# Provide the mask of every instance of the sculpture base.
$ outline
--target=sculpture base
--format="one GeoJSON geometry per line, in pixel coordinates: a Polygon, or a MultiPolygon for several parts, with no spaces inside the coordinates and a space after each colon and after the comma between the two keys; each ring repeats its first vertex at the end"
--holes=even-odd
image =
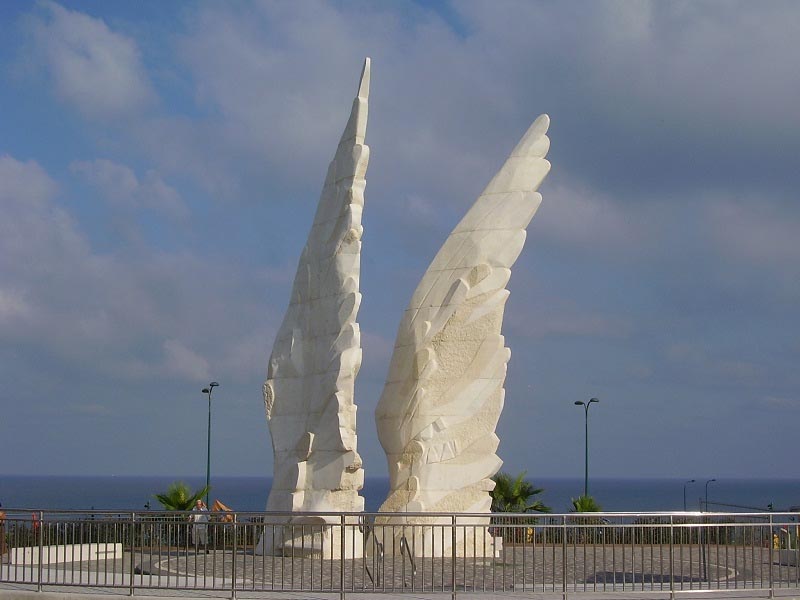
{"type": "Polygon", "coordinates": [[[300,517],[286,517],[283,521],[279,518],[264,524],[260,539],[255,551],[255,555],[300,556],[311,556],[324,559],[354,559],[363,557],[364,539],[356,517],[346,517],[343,528],[341,519],[323,516],[302,516],[300,517]]]}
{"type": "Polygon", "coordinates": [[[502,556],[503,538],[491,536],[489,529],[489,517],[479,517],[459,519],[455,525],[450,517],[432,517],[414,516],[412,517],[378,517],[367,541],[367,555],[381,553],[386,557],[404,554],[414,557],[438,558],[443,557],[464,557],[493,559],[502,556]]]}

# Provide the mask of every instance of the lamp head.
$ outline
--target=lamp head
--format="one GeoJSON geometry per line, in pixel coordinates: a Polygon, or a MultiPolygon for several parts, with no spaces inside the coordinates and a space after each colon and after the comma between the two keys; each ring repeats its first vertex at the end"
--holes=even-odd
{"type": "Polygon", "coordinates": [[[206,394],[210,393],[210,389],[208,388],[203,388],[201,391],[201,393],[205,393],[206,394]]]}
{"type": "Polygon", "coordinates": [[[575,401],[574,404],[577,405],[583,405],[586,404],[582,401],[575,401]]]}
{"type": "Polygon", "coordinates": [[[220,384],[217,382],[212,382],[209,384],[209,388],[213,389],[214,387],[218,387],[220,384]]]}
{"type": "Polygon", "coordinates": [[[589,404],[594,403],[599,403],[599,399],[595,398],[591,398],[589,401],[589,404]]]}

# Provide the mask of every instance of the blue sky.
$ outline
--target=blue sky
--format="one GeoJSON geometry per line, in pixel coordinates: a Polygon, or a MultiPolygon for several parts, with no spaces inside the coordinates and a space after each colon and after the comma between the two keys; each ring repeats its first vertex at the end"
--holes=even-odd
{"type": "Polygon", "coordinates": [[[273,460],[260,392],[276,327],[280,324],[327,166],[345,124],[364,56],[373,58],[360,311],[364,362],[357,385],[359,445],[368,477],[387,473],[373,420],[401,313],[435,252],[538,113],[551,115],[551,173],[541,189],[544,199],[512,276],[504,330],[511,351],[505,408],[498,429],[505,468],[538,477],[581,477],[583,470],[583,412],[572,402],[599,396],[591,412],[591,474],[609,477],[796,477],[794,443],[800,410],[798,303],[800,299],[800,179],[799,5],[794,2],[510,2],[407,3],[19,2],[0,4],[0,473],[201,475],[205,469],[206,404],[200,391],[211,379],[221,382],[214,399],[213,473],[269,475],[273,460]]]}

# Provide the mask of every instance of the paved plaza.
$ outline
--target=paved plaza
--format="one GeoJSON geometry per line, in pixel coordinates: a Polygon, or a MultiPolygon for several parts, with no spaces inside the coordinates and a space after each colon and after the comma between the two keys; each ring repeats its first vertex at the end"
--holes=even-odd
{"type": "MultiPolygon", "coordinates": [[[[268,596],[280,598],[331,598],[338,595],[343,576],[345,593],[380,597],[430,598],[452,596],[454,580],[456,594],[473,597],[509,597],[562,598],[565,582],[568,595],[611,598],[664,597],[670,594],[670,546],[648,545],[634,547],[591,545],[564,548],[560,545],[522,546],[507,545],[501,556],[493,560],[480,558],[448,559],[410,559],[402,554],[382,563],[374,557],[345,561],[321,559],[313,556],[258,556],[250,552],[225,550],[150,552],[125,553],[121,560],[42,566],[43,589],[60,593],[91,591],[92,596],[129,594],[133,582],[135,595],[158,596],[229,597],[234,586],[238,597],[268,596]]],[[[675,593],[706,593],[721,597],[766,597],[771,580],[779,596],[796,596],[800,577],[797,567],[770,562],[770,549],[711,545],[707,547],[674,545],[672,552],[675,593]]],[[[12,582],[0,587],[4,595],[34,591],[39,574],[36,567],[20,567],[4,564],[2,577],[12,582]]]]}

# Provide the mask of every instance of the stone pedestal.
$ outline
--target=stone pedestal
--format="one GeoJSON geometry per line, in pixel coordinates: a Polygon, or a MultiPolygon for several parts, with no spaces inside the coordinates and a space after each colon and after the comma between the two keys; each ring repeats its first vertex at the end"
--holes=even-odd
{"type": "Polygon", "coordinates": [[[300,557],[305,556],[324,559],[354,559],[363,557],[364,536],[359,527],[358,517],[345,517],[343,528],[341,517],[335,516],[313,516],[299,515],[291,517],[270,518],[270,522],[265,524],[262,530],[259,543],[256,549],[256,554],[300,557]]]}
{"type": "Polygon", "coordinates": [[[468,557],[482,559],[494,559],[502,554],[502,539],[491,535],[489,531],[489,517],[459,517],[454,527],[452,517],[433,517],[415,516],[413,517],[378,517],[367,542],[367,553],[371,554],[381,547],[386,558],[402,554],[417,558],[423,557],[427,558],[468,557]]]}

